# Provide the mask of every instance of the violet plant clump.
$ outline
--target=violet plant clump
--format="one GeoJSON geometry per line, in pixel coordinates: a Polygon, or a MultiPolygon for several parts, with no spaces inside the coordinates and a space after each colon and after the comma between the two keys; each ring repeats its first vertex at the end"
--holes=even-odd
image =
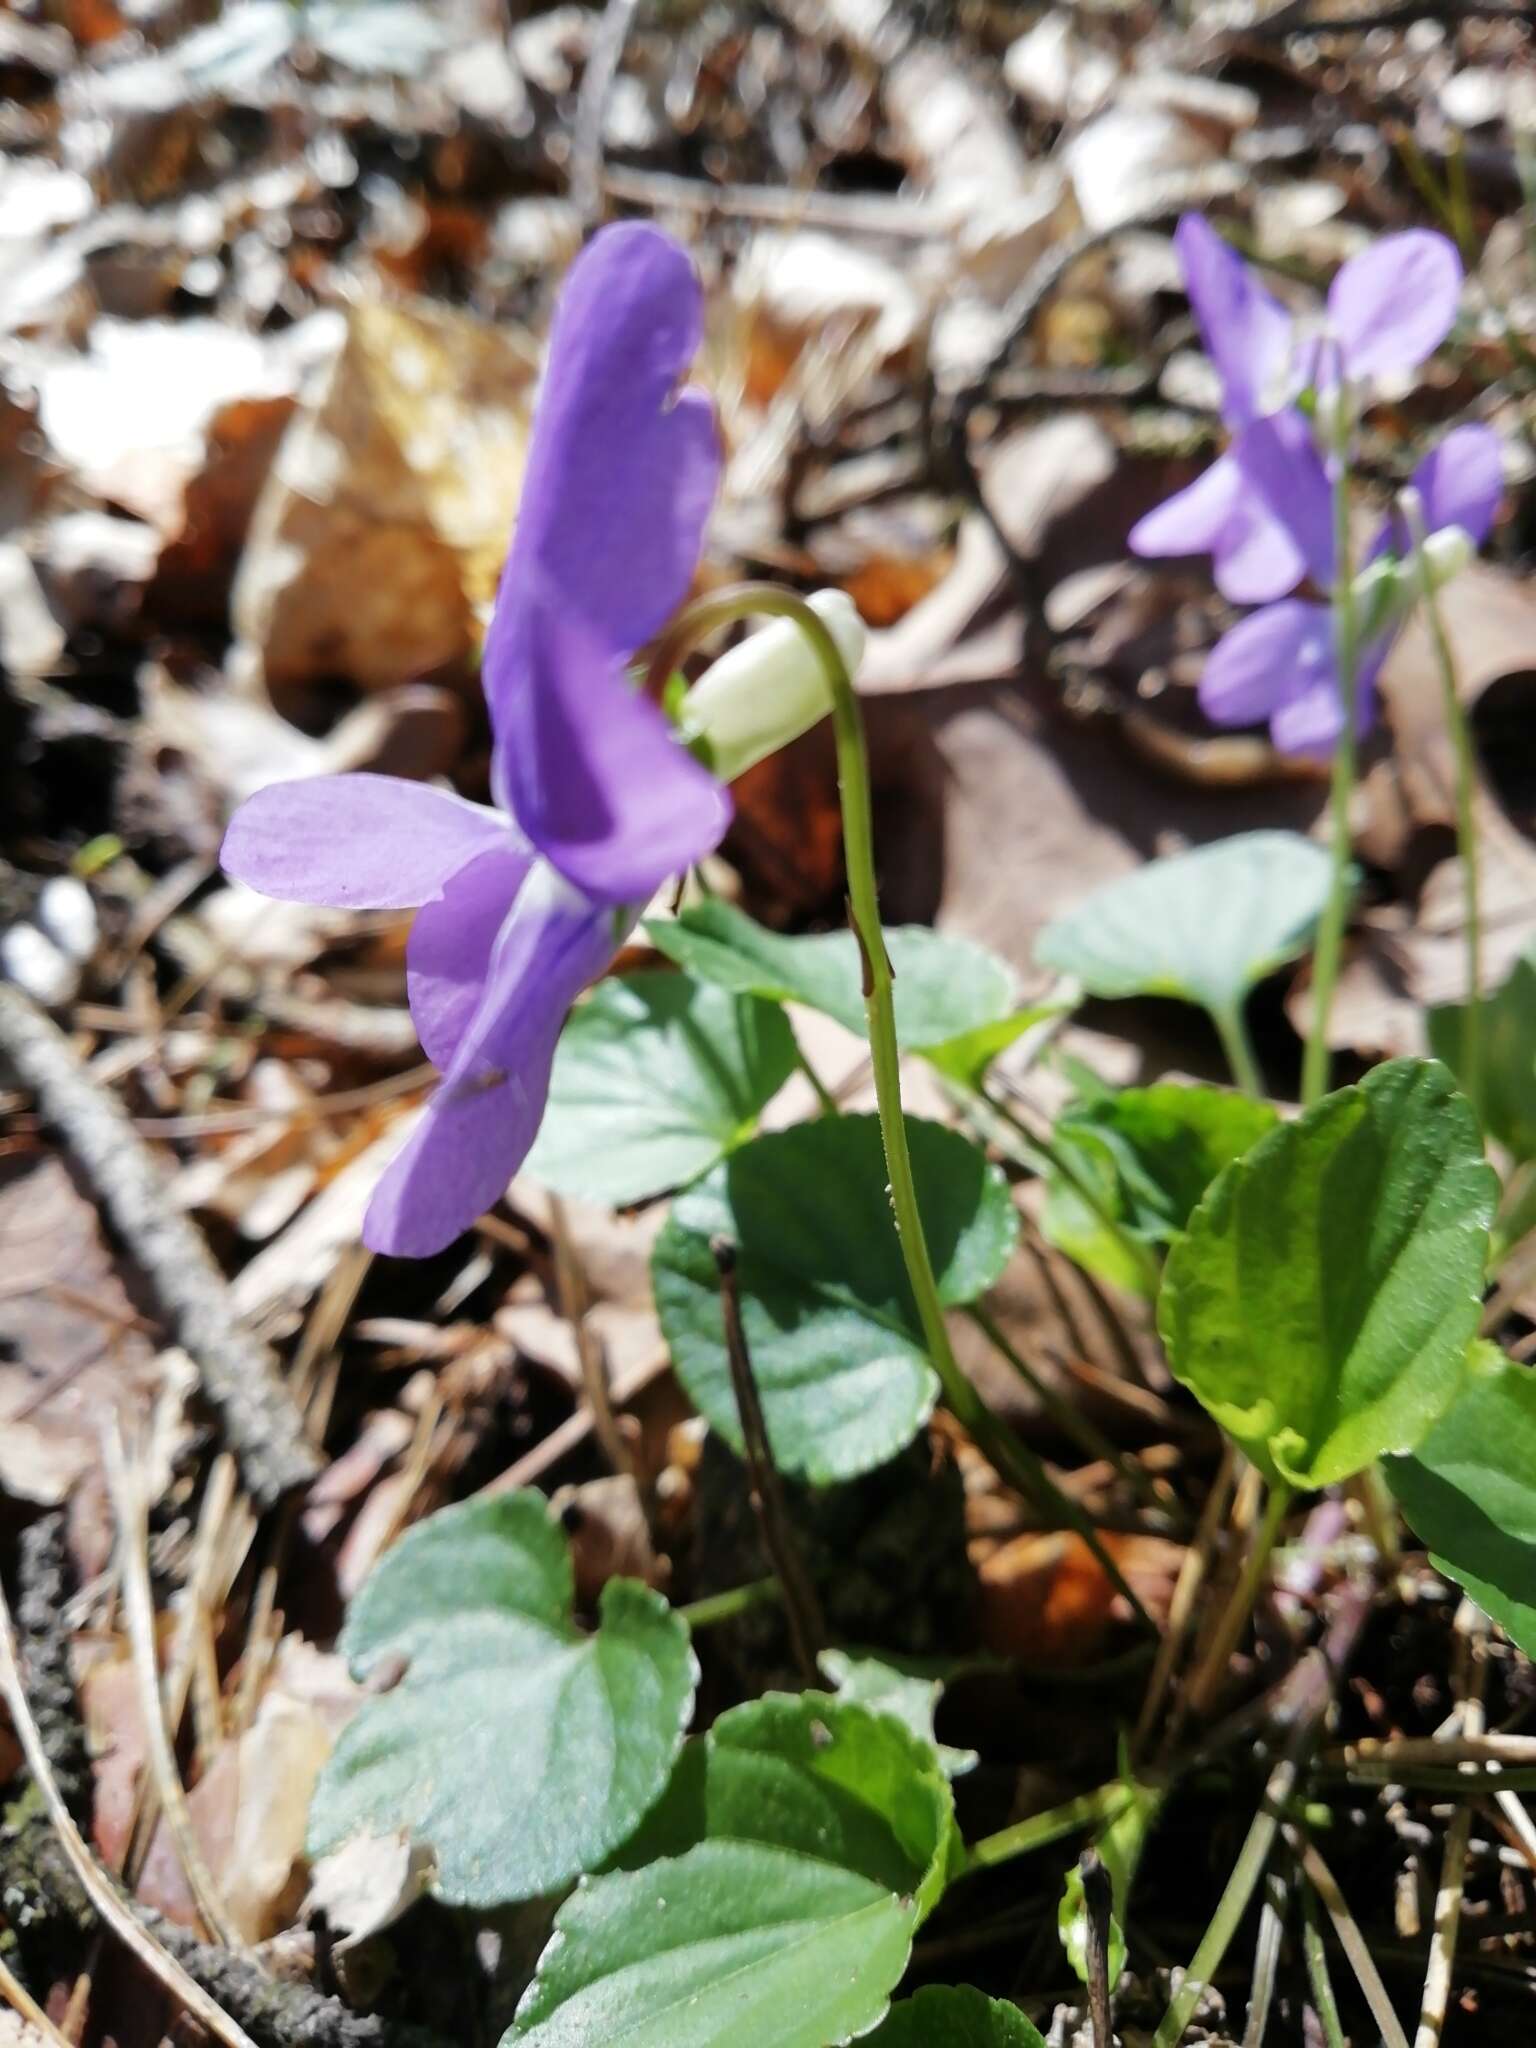
{"type": "MultiPolygon", "coordinates": [[[[483,680],[493,732],[493,808],[420,783],[363,773],[271,785],[250,798],[231,819],[221,855],[226,873],[274,897],[346,908],[416,909],[407,949],[408,1002],[421,1042],[443,1079],[371,1199],[363,1233],[373,1250],[422,1257],[442,1248],[499,1197],[534,1142],[558,1036],[571,1002],[605,968],[660,884],[718,846],[733,812],[726,784],[679,741],[660,710],[630,683],[627,664],[683,604],[694,576],[722,465],[713,408],[702,391],[678,388],[702,339],[702,287],[685,252],[657,229],[628,223],[600,232],[571,269],[554,323],[515,532],[484,649],[483,680]]],[[[704,707],[722,731],[715,751],[707,716],[696,737],[730,774],[826,713],[831,699],[800,643],[736,649],[704,707]],[[753,707],[744,736],[741,698],[753,707]]],[[[845,660],[856,664],[863,633],[850,601],[830,592],[816,602],[845,660]]]]}

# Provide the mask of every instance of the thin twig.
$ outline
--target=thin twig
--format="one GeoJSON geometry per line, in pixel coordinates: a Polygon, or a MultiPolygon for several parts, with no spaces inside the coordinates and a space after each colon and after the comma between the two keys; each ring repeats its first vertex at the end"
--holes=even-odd
{"type": "Polygon", "coordinates": [[[1313,2008],[1327,2048],[1347,2048],[1328,1964],[1318,1897],[1314,1887],[1305,1883],[1302,1887],[1302,1944],[1313,2008]]]}
{"type": "Polygon", "coordinates": [[[1264,1898],[1260,1913],[1247,2021],[1242,2048],[1263,2048],[1275,1991],[1283,1944],[1289,1897],[1285,1881],[1277,1870],[1270,1868],[1264,1875],[1264,1898]]]}
{"type": "MultiPolygon", "coordinates": [[[[1453,1815],[1446,1834],[1428,1966],[1425,1979],[1414,2048],[1440,2048],[1454,1975],[1456,1945],[1462,1907],[1465,1867],[1473,1813],[1471,1804],[1462,1804],[1453,1815]]],[[[1463,1697],[1461,1720],[1464,1738],[1475,1740],[1483,1733],[1488,1619],[1469,1601],[1463,1600],[1456,1618],[1463,1697]]]]}
{"type": "Polygon", "coordinates": [[[818,1600],[789,1523],[742,1324],[735,1243],[722,1236],[712,1240],[711,1249],[719,1276],[727,1355],[740,1425],[752,1503],[773,1568],[783,1589],[785,1613],[795,1658],[809,1686],[819,1683],[818,1655],[827,1638],[818,1600]]]}
{"type": "Polygon", "coordinates": [[[1147,1741],[1195,1612],[1196,1602],[1210,1569],[1218,1527],[1225,1515],[1235,1479],[1237,1454],[1228,1442],[1209,1490],[1194,1539],[1185,1553],[1131,1745],[1133,1755],[1139,1754],[1147,1741]]]}
{"type": "Polygon", "coordinates": [[[0,1957],[0,1995],[22,2020],[35,2029],[56,2048],[77,2048],[58,2027],[13,1974],[4,1960],[0,1957]]]}
{"type": "Polygon", "coordinates": [[[250,2035],[192,1980],[184,1968],[140,1924],[91,1853],[65,1805],[42,1742],[22,1680],[10,1607],[0,1584],[0,1687],[32,1778],[75,1875],[95,1911],[147,1971],[225,2048],[257,2048],[250,2035]]]}
{"type": "Polygon", "coordinates": [[[244,1946],[199,1844],[167,1729],[156,1651],[156,1619],[148,1566],[146,1515],[142,1489],[114,1426],[104,1437],[105,1469],[117,1527],[117,1563],[124,1619],[130,1642],[139,1709],[156,1796],[196,1907],[210,1934],[225,1947],[236,1949],[244,1946]]]}
{"type": "Polygon", "coordinates": [[[92,1181],[117,1232],[150,1282],[163,1315],[199,1370],[203,1392],[218,1415],[252,1497],[266,1506],[311,1483],[321,1465],[272,1353],[242,1325],[206,1243],[172,1199],[165,1174],[118,1102],[95,1082],[58,1026],[18,989],[0,982],[0,1047],[35,1096],[43,1117],[57,1127],[92,1181]]]}
{"type": "Polygon", "coordinates": [[[1301,1861],[1303,1872],[1324,1908],[1361,1989],[1386,2048],[1408,2048],[1407,2039],[1394,2006],[1377,1969],[1372,1952],[1334,1876],[1321,1855],[1300,1828],[1287,1823],[1286,1839],[1301,1861]]]}
{"type": "Polygon", "coordinates": [[[596,226],[601,207],[603,183],[603,145],[608,106],[639,0],[608,0],[590,42],[576,109],[570,157],[569,198],[584,227],[596,226]]]}
{"type": "Polygon", "coordinates": [[[595,1435],[614,1472],[628,1476],[640,1489],[633,1455],[620,1427],[614,1407],[606,1356],[589,1319],[589,1298],[586,1276],[572,1238],[564,1202],[552,1192],[549,1199],[549,1218],[558,1306],[572,1330],[586,1399],[591,1409],[595,1435]]]}
{"type": "Polygon", "coordinates": [[[1078,1863],[1087,1933],[1085,1963],[1094,2048],[1113,2048],[1114,2039],[1111,2014],[1109,1949],[1113,1909],[1113,1889],[1110,1874],[1095,1848],[1085,1849],[1078,1863]]]}

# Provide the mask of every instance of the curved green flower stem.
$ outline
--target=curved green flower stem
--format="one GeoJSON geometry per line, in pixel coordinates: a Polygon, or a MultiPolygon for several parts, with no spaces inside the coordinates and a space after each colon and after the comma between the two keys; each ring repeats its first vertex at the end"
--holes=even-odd
{"type": "MultiPolygon", "coordinates": [[[[952,1349],[923,1228],[909,1153],[902,1100],[891,965],[884,945],[876,882],[869,772],[862,717],[853,684],[832,633],[806,600],[773,585],[748,583],[705,597],[687,610],[652,665],[651,675],[669,673],[692,647],[725,624],[755,614],[788,618],[798,625],[821,665],[830,697],[836,748],[851,922],[863,960],[867,1024],[892,1207],[900,1247],[926,1347],[949,1408],[1004,1480],[1036,1496],[1044,1467],[988,1407],[960,1367],[952,1349]]],[[[1156,1632],[1154,1622],[1090,1526],[1079,1526],[1102,1568],[1143,1625],[1156,1632]]]]}
{"type": "Polygon", "coordinates": [[[1482,1108],[1482,993],[1479,861],[1475,807],[1476,767],[1470,731],[1458,691],[1455,662],[1424,551],[1427,536],[1418,492],[1410,488],[1401,493],[1399,503],[1411,538],[1416,584],[1425,612],[1442,686],[1444,721],[1455,756],[1457,833],[1464,893],[1467,992],[1461,1039],[1461,1084],[1476,1107],[1482,1108]]]}
{"type": "Polygon", "coordinates": [[[961,1876],[998,1865],[1051,1844],[1071,1834],[1106,1825],[1118,1818],[1133,1803],[1134,1791],[1118,1779],[983,1838],[967,1848],[961,1876]]]}
{"type": "Polygon", "coordinates": [[[757,1607],[782,1602],[782,1589],[777,1577],[766,1577],[674,1608],[673,1612],[692,1633],[728,1622],[757,1607]]]}
{"type": "Polygon", "coordinates": [[[1242,998],[1236,1002],[1209,1012],[1220,1039],[1233,1078],[1241,1092],[1259,1101],[1265,1098],[1266,1090],[1248,1030],[1242,998]]]}
{"type": "Polygon", "coordinates": [[[1335,584],[1333,595],[1333,634],[1343,721],[1333,757],[1330,800],[1332,865],[1329,894],[1317,935],[1312,977],[1312,1019],[1304,1056],[1301,1093],[1303,1107],[1311,1106],[1327,1092],[1330,1075],[1328,1025],[1339,972],[1350,895],[1351,841],[1350,811],[1357,770],[1356,710],[1358,657],[1357,630],[1350,546],[1349,470],[1341,456],[1337,462],[1333,485],[1335,584]]]}

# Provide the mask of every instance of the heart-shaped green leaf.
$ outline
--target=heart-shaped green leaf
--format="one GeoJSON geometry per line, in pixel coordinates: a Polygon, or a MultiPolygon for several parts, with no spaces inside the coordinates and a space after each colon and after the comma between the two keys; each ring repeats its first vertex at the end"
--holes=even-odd
{"type": "MultiPolygon", "coordinates": [[[[1480,1015],[1478,1107],[1485,1129],[1521,1162],[1536,1159],[1536,960],[1528,956],[1518,959],[1502,986],[1482,1002],[1480,1015]]],[[[1426,1020],[1431,1050],[1459,1076],[1464,1077],[1466,1009],[1462,1004],[1430,1008],[1426,1020]]]]}
{"type": "Polygon", "coordinates": [[[571,1013],[556,1053],[547,1109],[526,1170],[559,1191],[621,1206],[679,1187],[708,1169],[752,1132],[761,1110],[795,1068],[797,1056],[790,1025],[776,1005],[660,970],[607,980],[571,1013]]]}
{"type": "Polygon", "coordinates": [[[1165,1247],[1180,1233],[1217,1174],[1273,1128],[1278,1118],[1272,1106],[1226,1090],[1170,1083],[1103,1094],[1069,1109],[1055,1124],[1052,1146],[1058,1162],[1048,1169],[1042,1227],[1048,1239],[1084,1267],[1115,1285],[1146,1292],[1146,1267],[1131,1256],[1122,1232],[1151,1247],[1165,1247]]]}
{"type": "Polygon", "coordinates": [[[559,1913],[555,1934],[505,2043],[558,2048],[737,2048],[746,2040],[782,2048],[825,2048],[869,2029],[906,1966],[913,1930],[937,1899],[959,1856],[949,1792],[931,1749],[890,1719],[820,1694],[772,1695],[730,1711],[687,1751],[666,1797],[622,1856],[626,1868],[585,1883],[559,1913]]]}
{"type": "Polygon", "coordinates": [[[1435,1566],[1459,1583],[1528,1656],[1536,1656],[1536,1370],[1503,1358],[1491,1344],[1473,1348],[1467,1380],[1454,1402],[1412,1456],[1388,1460],[1384,1470],[1412,1528],[1428,1546],[1435,1566]]]}
{"type": "Polygon", "coordinates": [[[1090,993],[1108,998],[1154,995],[1182,998],[1216,1013],[1234,1012],[1251,986],[1306,947],[1329,892],[1330,862],[1327,852],[1302,836],[1282,831],[1256,831],[1154,861],[1106,885],[1048,926],[1035,944],[1036,962],[1077,978],[1090,993]]]}
{"type": "MultiPolygon", "coordinates": [[[[982,946],[920,926],[889,927],[884,935],[893,973],[898,1042],[973,1085],[992,1059],[1025,1030],[1061,1005],[1015,1011],[1016,983],[1010,968],[982,946]]],[[[687,910],[674,920],[651,919],[645,928],[652,943],[692,973],[732,991],[814,1007],[862,1035],[866,1024],[858,943],[851,932],[795,936],[773,933],[730,905],[710,903],[687,910]]]]}
{"type": "Polygon", "coordinates": [[[1045,2048],[1043,2037],[1022,2012],[1011,2003],[990,1999],[979,1991],[967,1986],[930,1986],[892,2006],[884,2022],[866,2038],[868,2048],[1045,2048]]]}
{"type": "Polygon", "coordinates": [[[1385,1064],[1270,1134],[1222,1173],[1168,1257],[1158,1320],[1172,1369],[1271,1480],[1312,1488],[1345,1479],[1387,1452],[1414,1450],[1457,1395],[1480,1314],[1484,1266],[1497,1188],[1470,1105],[1438,1061],[1401,1060],[1385,1064]]]}
{"type": "MultiPolygon", "coordinates": [[[[919,1739],[931,1745],[947,1778],[953,1778],[971,1771],[979,1760],[977,1752],[938,1743],[935,1732],[935,1718],[945,1681],[936,1675],[925,1675],[934,1660],[924,1660],[923,1671],[904,1668],[879,1657],[829,1647],[818,1656],[819,1669],[836,1685],[838,1699],[892,1716],[919,1739]]],[[[961,1663],[948,1666],[951,1670],[967,1668],[961,1663]]]]}
{"type": "Polygon", "coordinates": [[[405,1673],[392,1688],[368,1699],[341,1736],[320,1780],[310,1813],[309,1852],[318,1856],[354,1836],[407,1830],[436,1854],[436,1893],[448,1902],[479,1908],[546,1895],[607,1858],[665,1789],[691,1713],[697,1670],[685,1626],[658,1595],[634,1581],[612,1579],[602,1593],[599,1631],[584,1636],[573,1622],[574,1578],[565,1537],[538,1494],[516,1492],[447,1508],[412,1529],[383,1558],[353,1603],[340,1645],[360,1679],[405,1659],[405,1673]]]}
{"type": "MultiPolygon", "coordinates": [[[[738,1449],[741,1438],[724,1339],[718,1275],[710,1241],[723,1235],[736,1243],[743,1324],[775,1459],[782,1470],[821,1485],[851,1478],[888,1460],[910,1441],[931,1411],[936,1393],[891,1216],[878,1118],[828,1117],[757,1138],[679,1197],[652,1253],[656,1305],[680,1380],[709,1424],[738,1449]]],[[[1017,1218],[1003,1177],[974,1145],[941,1125],[908,1118],[907,1131],[920,1207],[941,1301],[954,1307],[974,1300],[998,1279],[1016,1240],[1017,1218]]]]}

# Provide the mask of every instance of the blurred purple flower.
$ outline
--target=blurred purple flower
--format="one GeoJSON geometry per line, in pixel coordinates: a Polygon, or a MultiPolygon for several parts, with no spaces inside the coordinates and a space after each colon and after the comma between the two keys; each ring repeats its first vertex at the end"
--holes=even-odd
{"type": "Polygon", "coordinates": [[[702,288],[684,251],[653,227],[627,223],[599,232],[570,270],[555,317],[514,535],[485,646],[482,676],[494,734],[494,810],[419,783],[359,773],[268,786],[235,812],[221,851],[225,871],[272,897],[351,908],[418,908],[406,951],[409,1004],[423,1047],[444,1078],[372,1198],[362,1234],[375,1251],[422,1257],[442,1248],[500,1196],[530,1147],[543,1112],[554,1049],[569,1004],[604,967],[656,886],[718,844],[732,809],[727,791],[677,743],[660,712],[629,685],[625,665],[688,596],[721,466],[713,412],[702,392],[677,389],[702,339],[702,288]]]}
{"type": "MultiPolygon", "coordinates": [[[[1215,724],[1244,727],[1268,718],[1275,747],[1288,754],[1327,756],[1342,732],[1343,718],[1330,606],[1292,598],[1263,607],[1225,634],[1208,657],[1198,692],[1202,709],[1215,724]]],[[[1412,481],[1422,503],[1426,533],[1431,537],[1458,529],[1474,547],[1487,537],[1503,487],[1499,438],[1486,426],[1468,425],[1455,430],[1417,466],[1412,481]]],[[[1373,723],[1376,706],[1375,683],[1408,607],[1402,602],[1388,607],[1385,620],[1360,646],[1356,684],[1356,730],[1363,734],[1373,723]]],[[[1379,528],[1366,557],[1366,569],[1387,557],[1405,558],[1412,547],[1400,512],[1395,511],[1379,528]]],[[[1325,559],[1312,569],[1320,583],[1333,581],[1332,541],[1329,537],[1325,559]]],[[[1313,505],[1309,545],[1318,545],[1313,505]]]]}
{"type": "Polygon", "coordinates": [[[1454,246],[1438,233],[1416,230],[1385,238],[1342,265],[1329,290],[1324,334],[1304,346],[1288,311],[1258,283],[1240,259],[1198,214],[1184,215],[1175,236],[1192,310],[1222,385],[1222,417],[1233,435],[1232,445],[1197,480],[1139,521],[1129,537],[1132,551],[1150,557],[1211,553],[1216,586],[1235,603],[1265,603],[1292,590],[1311,566],[1289,520],[1267,497],[1245,455],[1254,432],[1275,414],[1292,418],[1301,434],[1310,434],[1304,421],[1284,410],[1310,382],[1364,379],[1416,367],[1439,345],[1455,319],[1463,271],[1454,246]]]}

